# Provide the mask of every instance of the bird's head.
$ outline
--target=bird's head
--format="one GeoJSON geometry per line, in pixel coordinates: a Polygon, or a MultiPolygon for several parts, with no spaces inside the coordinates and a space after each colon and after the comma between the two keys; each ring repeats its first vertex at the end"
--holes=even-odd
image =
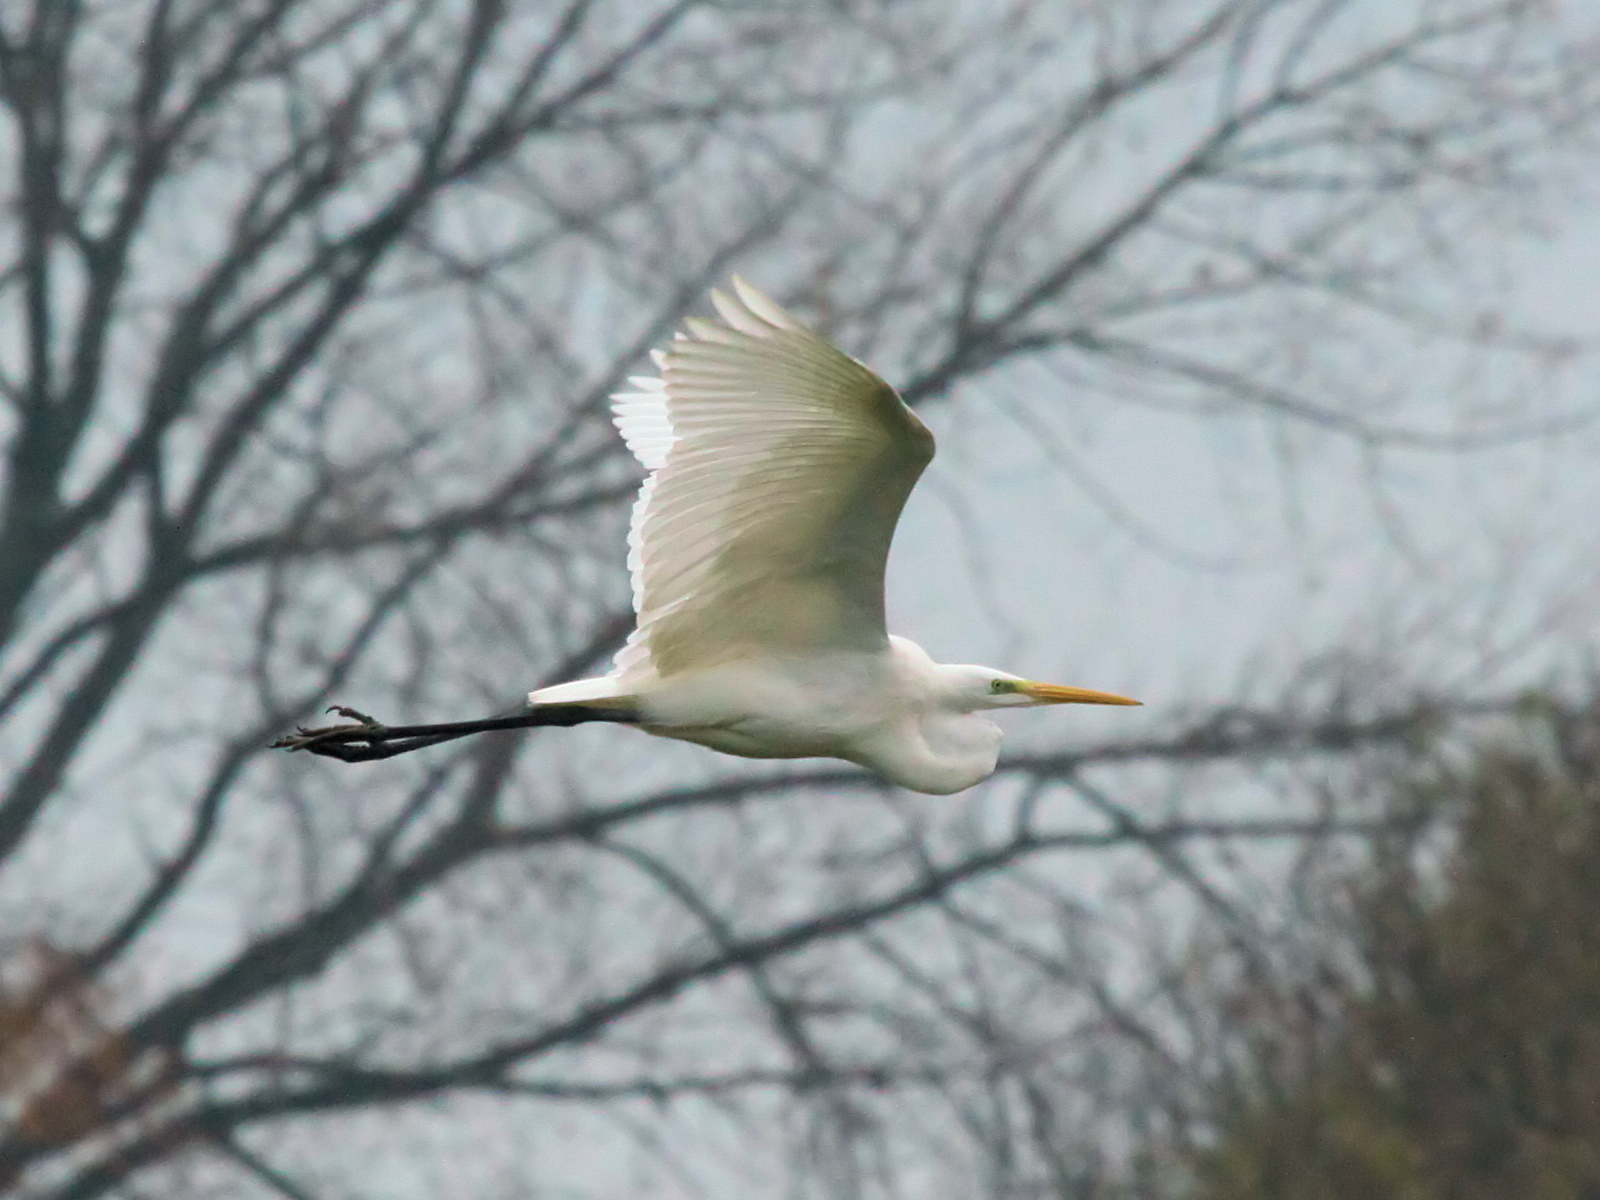
{"type": "Polygon", "coordinates": [[[1143,703],[1120,695],[1085,688],[1044,683],[1026,679],[992,668],[977,666],[962,666],[955,669],[960,701],[968,711],[997,708],[1022,707],[1067,703],[1134,706],[1143,703]]]}

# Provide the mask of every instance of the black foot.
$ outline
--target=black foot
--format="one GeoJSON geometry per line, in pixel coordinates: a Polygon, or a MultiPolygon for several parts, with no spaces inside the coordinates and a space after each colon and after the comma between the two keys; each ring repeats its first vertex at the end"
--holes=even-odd
{"type": "Polygon", "coordinates": [[[293,750],[307,749],[336,740],[340,743],[355,741],[366,741],[371,745],[384,740],[388,733],[387,728],[370,716],[348,706],[333,705],[325,710],[350,719],[354,723],[315,728],[297,727],[296,734],[285,736],[271,743],[269,748],[293,750]]]}

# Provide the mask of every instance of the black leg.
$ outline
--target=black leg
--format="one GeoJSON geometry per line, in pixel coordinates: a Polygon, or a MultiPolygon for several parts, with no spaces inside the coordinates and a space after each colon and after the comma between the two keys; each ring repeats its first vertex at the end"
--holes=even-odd
{"type": "Polygon", "coordinates": [[[303,751],[348,762],[381,760],[476,733],[531,727],[568,726],[597,721],[637,723],[640,715],[631,707],[566,704],[522,708],[498,716],[466,721],[389,727],[347,706],[334,705],[327,710],[352,719],[352,723],[312,729],[303,728],[272,743],[271,748],[303,751]]]}

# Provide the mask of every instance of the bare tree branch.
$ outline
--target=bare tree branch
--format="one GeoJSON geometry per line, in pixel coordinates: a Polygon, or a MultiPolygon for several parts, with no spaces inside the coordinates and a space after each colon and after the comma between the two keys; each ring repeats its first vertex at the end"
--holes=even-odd
{"type": "MultiPolygon", "coordinates": [[[[1500,492],[1505,448],[1560,447],[1593,416],[1568,390],[1592,347],[1517,307],[1502,281],[1522,230],[1551,230],[1596,144],[1595,29],[1522,0],[1137,0],[1123,4],[720,4],[690,0],[249,0],[35,2],[0,6],[0,443],[0,1187],[41,1199],[183,1192],[194,1159],[216,1183],[288,1196],[377,1187],[341,1123],[425,1099],[416,1119],[449,1129],[457,1096],[535,1114],[499,1188],[561,1187],[537,1105],[582,1106],[668,1176],[664,1145],[693,1170],[728,1121],[742,1150],[715,1178],[856,1197],[930,1186],[960,1195],[1106,1194],[1139,1130],[1181,1128],[1199,1086],[1235,1087],[1247,1067],[1206,1067],[1184,1047],[1225,1043],[1195,975],[1292,1011],[1291,964],[1314,960],[1316,881],[1431,812],[1381,810],[1362,789],[1371,765],[1444,750],[1474,728],[1511,728],[1545,702],[1465,653],[1443,668],[1413,648],[1410,612],[1324,613],[1334,645],[1371,672],[1315,661],[1306,628],[1266,629],[1234,701],[1174,705],[1137,736],[1042,742],[1008,755],[985,790],[924,804],[842,764],[748,765],[597,727],[629,716],[576,709],[425,726],[424,716],[495,712],[532,687],[599,668],[631,628],[621,546],[637,479],[605,401],[718,281],[747,271],[952,424],[950,492],[976,457],[1025,437],[1038,445],[1039,493],[1082,493],[1157,550],[1189,544],[1099,481],[1090,411],[1214,431],[1247,540],[1265,495],[1338,478],[1387,505],[1385,482],[1359,477],[1396,451],[1449,455],[1461,495],[1500,492]],[[395,719],[299,734],[308,755],[266,754],[267,740],[341,698],[395,719]],[[365,771],[313,760],[385,758],[433,748],[365,771]],[[1014,386],[1015,429],[991,420],[1014,386]]],[[[1486,646],[1514,640],[1570,663],[1582,606],[1524,593],[1493,603],[1444,573],[1419,598],[1486,646]]],[[[1488,508],[1447,547],[1488,577],[1544,582],[1541,535],[1488,508]]],[[[451,1135],[467,1172],[507,1148],[451,1135]]],[[[1131,637],[1129,670],[1165,677],[1131,637]]]]}

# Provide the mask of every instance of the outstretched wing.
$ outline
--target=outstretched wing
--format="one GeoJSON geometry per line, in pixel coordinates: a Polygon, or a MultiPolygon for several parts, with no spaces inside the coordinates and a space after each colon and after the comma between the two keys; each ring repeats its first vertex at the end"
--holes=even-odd
{"type": "Polygon", "coordinates": [[[736,278],[734,296],[712,293],[720,322],[687,321],[687,330],[654,357],[661,376],[634,378],[635,390],[613,397],[616,425],[649,474],[634,508],[628,550],[638,628],[618,656],[614,673],[628,676],[647,667],[664,676],[749,656],[885,649],[884,574],[890,543],[905,500],[933,453],[933,436],[884,380],[806,328],[771,300],[736,278]]]}

